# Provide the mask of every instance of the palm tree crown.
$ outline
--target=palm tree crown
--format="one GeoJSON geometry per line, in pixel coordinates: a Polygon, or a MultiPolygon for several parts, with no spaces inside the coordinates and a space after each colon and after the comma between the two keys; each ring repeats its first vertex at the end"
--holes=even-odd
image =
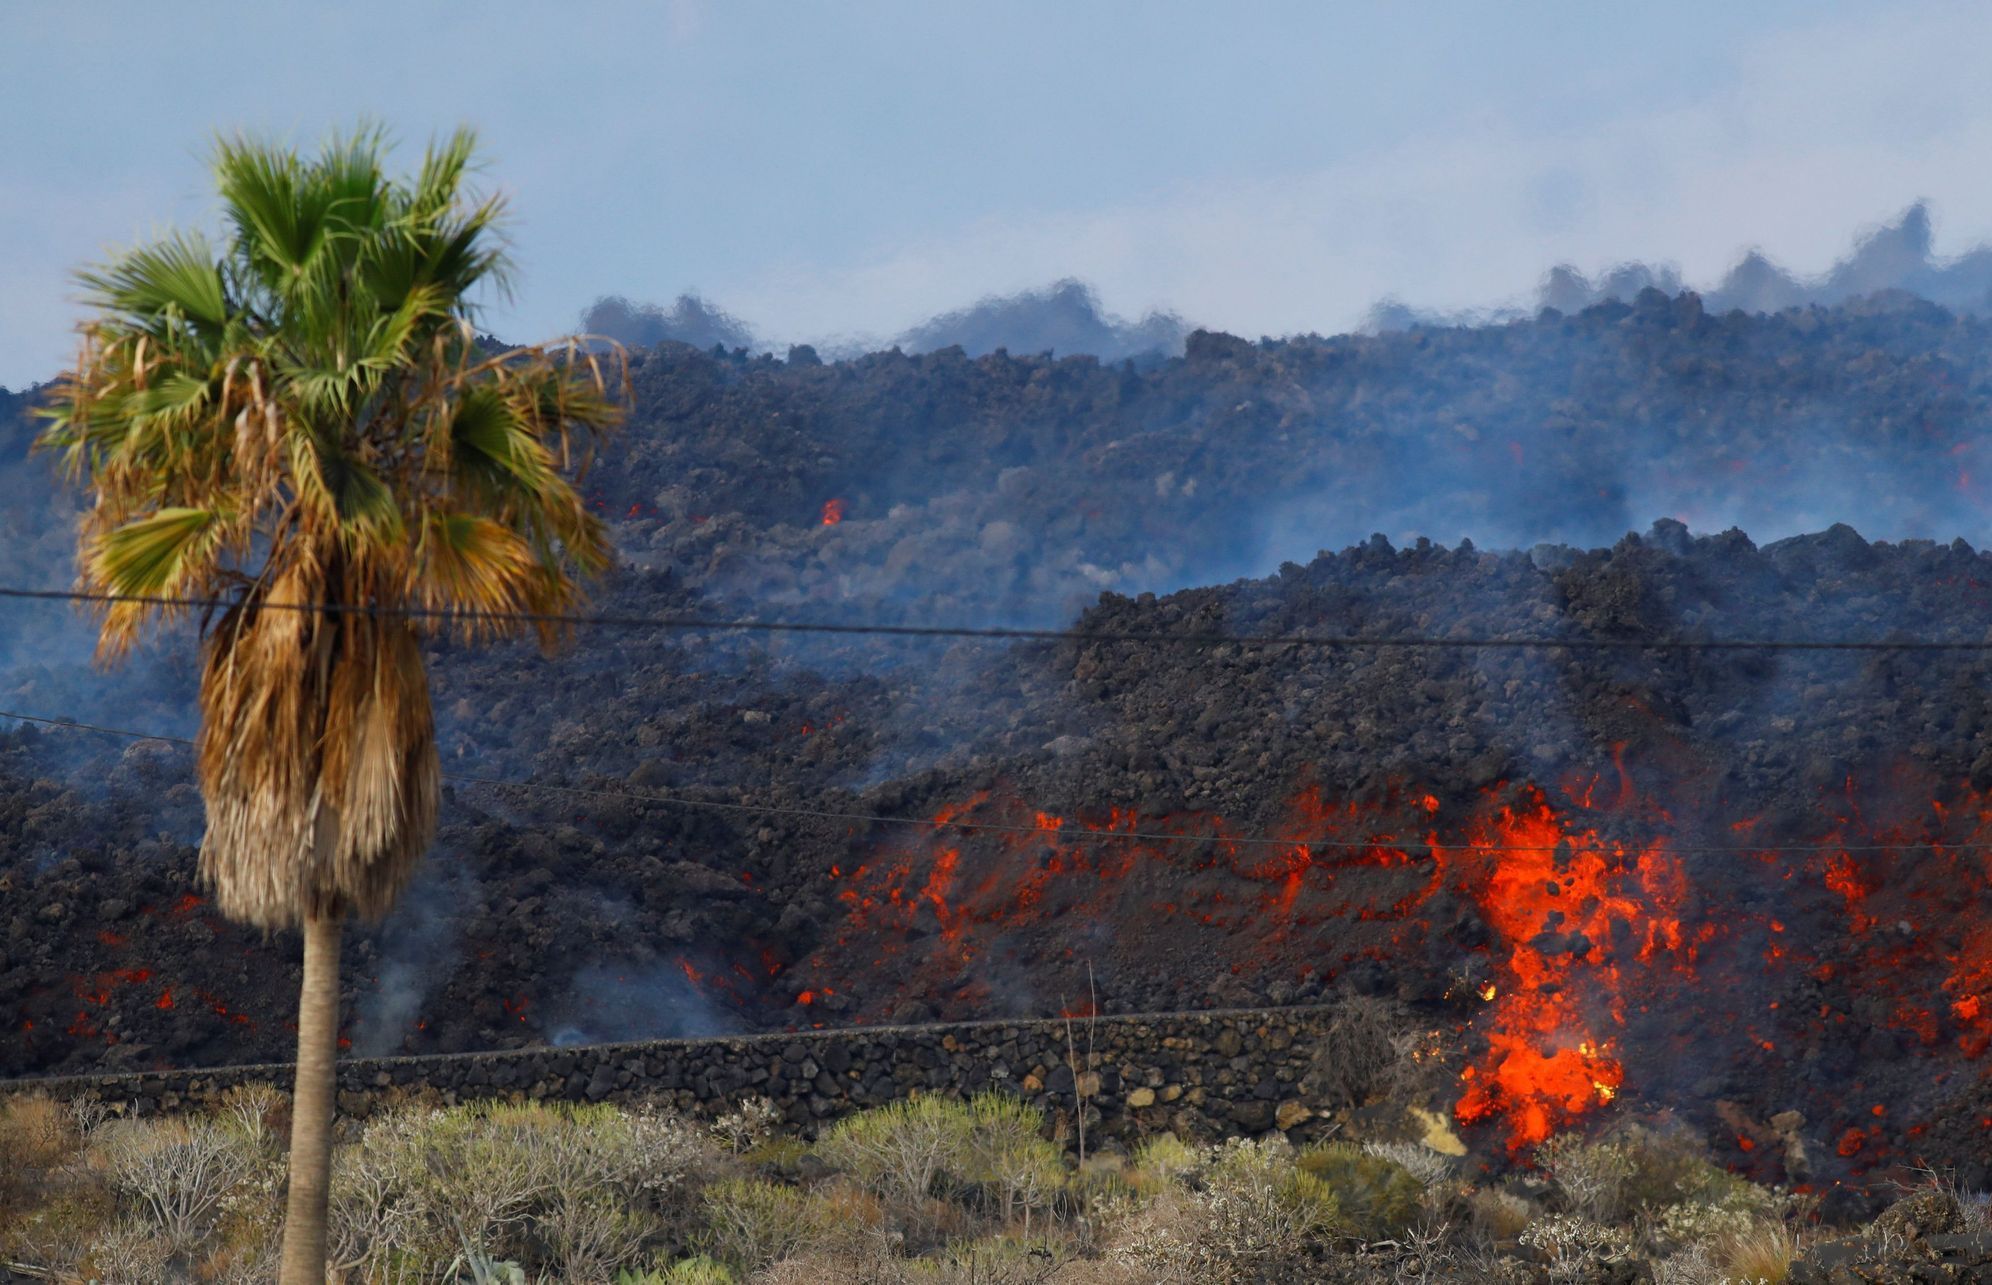
{"type": "MultiPolygon", "coordinates": [[[[466,192],[473,140],[463,131],[429,150],[411,178],[384,177],[382,135],[366,129],[311,156],[240,140],[221,143],[214,164],[228,229],[219,245],[200,234],[174,234],[80,275],[92,309],[76,367],[57,384],[44,437],[95,495],[80,538],[83,587],[116,597],[223,601],[223,613],[207,622],[199,770],[209,818],[200,866],[226,914],[269,928],[386,910],[433,833],[439,775],[419,632],[442,622],[395,612],[438,611],[465,638],[513,632],[520,624],[490,613],[558,614],[577,603],[579,577],[609,564],[605,532],[568,477],[619,410],[613,372],[575,344],[501,351],[477,338],[469,295],[479,286],[503,287],[508,264],[495,236],[503,202],[466,192]]],[[[188,611],[184,605],[124,600],[104,605],[100,649],[111,657],[130,647],[148,616],[188,611]]]]}

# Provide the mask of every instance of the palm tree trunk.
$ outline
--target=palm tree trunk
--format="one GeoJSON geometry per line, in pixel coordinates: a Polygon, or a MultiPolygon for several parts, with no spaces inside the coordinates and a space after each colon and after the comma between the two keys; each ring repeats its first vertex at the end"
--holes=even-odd
{"type": "Polygon", "coordinates": [[[304,961],[298,1024],[298,1038],[289,1165],[288,1203],[283,1239],[279,1285],[325,1285],[332,1118],[335,1104],[341,922],[337,916],[308,919],[304,926],[304,961]]]}

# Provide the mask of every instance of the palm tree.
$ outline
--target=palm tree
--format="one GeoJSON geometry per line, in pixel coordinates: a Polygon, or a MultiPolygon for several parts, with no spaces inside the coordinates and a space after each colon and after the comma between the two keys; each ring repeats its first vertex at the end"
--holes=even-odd
{"type": "Polygon", "coordinates": [[[253,141],[222,141],[213,164],[228,228],[221,241],[179,232],[79,274],[91,309],[76,366],[57,383],[43,439],[94,495],[80,535],[81,587],[101,596],[100,656],[125,653],[150,619],[181,617],[205,602],[197,773],[208,816],[199,869],[224,914],[267,930],[301,928],[304,952],[282,1285],[323,1283],[343,920],[389,909],[434,833],[440,775],[420,636],[443,631],[470,641],[534,628],[549,648],[579,597],[578,579],[610,563],[604,530],[569,479],[619,412],[617,373],[573,342],[499,352],[476,334],[469,294],[480,285],[503,289],[509,264],[495,234],[503,202],[466,189],[474,142],[466,131],[430,148],[412,177],[386,178],[382,133],[367,128],[310,156],[253,141]]]}

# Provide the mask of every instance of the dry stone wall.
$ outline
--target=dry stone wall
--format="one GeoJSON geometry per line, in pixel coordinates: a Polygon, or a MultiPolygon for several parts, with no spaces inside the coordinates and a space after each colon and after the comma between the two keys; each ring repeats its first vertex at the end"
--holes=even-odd
{"type": "MultiPolygon", "coordinates": [[[[490,1099],[655,1103],[696,1115],[720,1115],[748,1097],[766,1097],[804,1135],[845,1113],[923,1093],[963,1095],[997,1088],[1035,1103],[1069,1127],[1082,1109],[1092,1137],[1135,1137],[1167,1129],[1191,1137],[1287,1131],[1298,1140],[1315,1132],[1322,1103],[1311,1089],[1316,1053],[1332,1011],[1321,1006],[1075,1019],[860,1028],[715,1039],[663,1041],[441,1056],[351,1060],[339,1064],[339,1110],[363,1117],[385,1102],[425,1089],[450,1102],[490,1099]]],[[[231,1085],[259,1081],[289,1086],[289,1065],[266,1065],[11,1081],[6,1088],[38,1088],[66,1098],[91,1098],[136,1114],[174,1113],[214,1104],[231,1085]]]]}

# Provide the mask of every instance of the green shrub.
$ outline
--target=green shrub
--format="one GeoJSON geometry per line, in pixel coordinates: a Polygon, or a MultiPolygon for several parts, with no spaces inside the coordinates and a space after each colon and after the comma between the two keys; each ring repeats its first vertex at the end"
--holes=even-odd
{"type": "Polygon", "coordinates": [[[969,1101],[970,1130],[962,1161],[963,1177],[989,1195],[993,1211],[1005,1226],[1021,1215],[1028,1223],[1032,1213],[1047,1206],[1065,1184],[1066,1174],[1062,1150],[1041,1136],[1045,1121],[1040,1111],[1014,1098],[996,1094],[983,1094],[969,1101]]]}
{"type": "Polygon", "coordinates": [[[1352,1232],[1368,1241],[1393,1237],[1411,1225],[1418,1216],[1426,1184],[1399,1163],[1344,1141],[1313,1145],[1300,1153],[1297,1160],[1298,1168],[1321,1181],[1334,1194],[1340,1213],[1352,1232]]]}
{"type": "Polygon", "coordinates": [[[1128,1158],[1111,1154],[1095,1154],[1087,1157],[1084,1163],[1065,1173],[1063,1179],[1066,1202],[1074,1209],[1091,1213],[1104,1202],[1141,1202],[1153,1197],[1150,1192],[1143,1190],[1144,1179],[1134,1171],[1128,1158]]]}
{"type": "Polygon", "coordinates": [[[1627,1210],[1656,1209],[1684,1201],[1703,1200],[1712,1176],[1723,1172],[1710,1163],[1698,1140],[1679,1133],[1663,1134],[1633,1125],[1616,1131],[1616,1144],[1629,1163],[1623,1186],[1624,1204],[1627,1210]]]}
{"type": "Polygon", "coordinates": [[[1203,1172],[1197,1201],[1205,1218],[1194,1241],[1195,1261],[1225,1277],[1295,1271],[1326,1238],[1342,1233],[1347,1227],[1336,1192],[1317,1176],[1297,1167],[1291,1147],[1280,1137],[1261,1141],[1234,1139],[1215,1151],[1203,1172]]]}
{"type": "Polygon", "coordinates": [[[1134,1153],[1132,1169],[1145,1183],[1160,1184],[1192,1172],[1204,1162],[1204,1152],[1183,1142],[1170,1132],[1147,1139],[1134,1153]]]}
{"type": "Polygon", "coordinates": [[[1748,1211],[1757,1216],[1768,1212],[1772,1202],[1770,1193],[1713,1163],[1700,1139],[1683,1131],[1665,1133],[1630,1124],[1599,1141],[1587,1142],[1573,1134],[1558,1135],[1538,1150],[1535,1158],[1557,1187],[1567,1207],[1592,1219],[1614,1221],[1657,1212],[1682,1203],[1748,1211]]]}
{"type": "Polygon", "coordinates": [[[796,1188],[756,1178],[731,1179],[712,1184],[703,1193],[707,1246],[718,1258],[729,1265],[751,1273],[781,1259],[792,1256],[809,1243],[819,1226],[807,1194],[796,1188]]]}
{"type": "Polygon", "coordinates": [[[791,1137],[778,1137],[756,1143],[738,1154],[743,1165],[769,1175],[794,1180],[799,1174],[802,1158],[809,1153],[809,1148],[801,1140],[791,1137]]]}
{"type": "Polygon", "coordinates": [[[735,1285],[737,1277],[723,1264],[704,1255],[676,1261],[665,1269],[637,1272],[625,1270],[616,1277],[615,1285],[735,1285]]]}
{"type": "Polygon", "coordinates": [[[1023,1285],[1027,1282],[1066,1278],[1052,1274],[1073,1257],[1070,1247],[1055,1239],[1001,1235],[953,1242],[938,1254],[908,1261],[901,1265],[898,1281],[908,1284],[931,1282],[936,1285],[1023,1285]]]}
{"type": "Polygon", "coordinates": [[[1362,1150],[1368,1155],[1382,1158],[1403,1168],[1419,1181],[1429,1195],[1452,1189],[1455,1172],[1453,1159],[1421,1143],[1373,1140],[1362,1143],[1362,1150]]]}
{"type": "Polygon", "coordinates": [[[334,1260],[347,1267],[381,1277],[460,1255],[516,1260],[562,1279],[605,1279],[617,1269],[637,1264],[647,1246],[674,1231],[689,1235],[696,1203],[688,1195],[713,1162],[708,1134],[667,1117],[606,1106],[475,1104],[446,1109],[388,1111],[368,1122],[358,1142],[336,1154],[330,1217],[334,1260]]]}
{"type": "Polygon", "coordinates": [[[973,1151],[977,1117],[969,1104],[943,1097],[929,1096],[897,1102],[845,1117],[824,1134],[815,1149],[827,1162],[887,1200],[909,1208],[924,1203],[943,1174],[959,1172],[973,1151]]]}

